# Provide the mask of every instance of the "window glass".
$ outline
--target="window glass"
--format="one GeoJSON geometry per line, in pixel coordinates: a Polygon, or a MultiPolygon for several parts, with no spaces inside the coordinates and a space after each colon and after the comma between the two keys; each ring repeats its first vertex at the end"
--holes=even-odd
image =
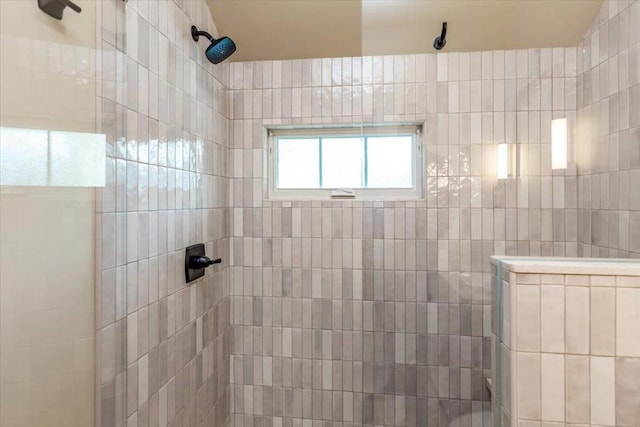
{"type": "Polygon", "coordinates": [[[283,189],[304,189],[319,188],[320,184],[320,167],[319,138],[296,139],[292,138],[284,138],[278,140],[277,149],[277,187],[283,189]]]}
{"type": "Polygon", "coordinates": [[[363,138],[322,138],[322,188],[363,188],[363,138]]]}
{"type": "Polygon", "coordinates": [[[414,186],[413,179],[413,141],[411,136],[378,136],[367,138],[367,188],[411,188],[414,186]]]}

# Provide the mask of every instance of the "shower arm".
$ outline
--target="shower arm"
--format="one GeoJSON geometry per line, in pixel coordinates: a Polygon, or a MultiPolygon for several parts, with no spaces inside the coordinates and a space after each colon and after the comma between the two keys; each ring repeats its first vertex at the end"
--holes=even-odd
{"type": "Polygon", "coordinates": [[[446,40],[447,28],[447,22],[443,22],[442,27],[442,29],[440,37],[439,37],[441,41],[442,41],[446,40]]]}
{"type": "Polygon", "coordinates": [[[442,28],[440,37],[436,37],[433,43],[433,47],[437,50],[441,50],[446,45],[447,23],[446,21],[442,23],[442,28]]]}
{"type": "Polygon", "coordinates": [[[82,9],[76,4],[69,0],[38,0],[38,4],[39,8],[50,16],[56,19],[61,20],[63,16],[63,12],[66,6],[78,13],[81,13],[82,9]]]}
{"type": "Polygon", "coordinates": [[[203,36],[213,43],[216,39],[209,34],[208,32],[199,30],[196,26],[192,26],[191,29],[191,34],[194,41],[198,42],[200,36],[203,36]]]}
{"type": "Polygon", "coordinates": [[[59,2],[75,11],[75,12],[80,13],[81,13],[81,9],[79,6],[68,0],[58,0],[58,2],[59,2]]]}

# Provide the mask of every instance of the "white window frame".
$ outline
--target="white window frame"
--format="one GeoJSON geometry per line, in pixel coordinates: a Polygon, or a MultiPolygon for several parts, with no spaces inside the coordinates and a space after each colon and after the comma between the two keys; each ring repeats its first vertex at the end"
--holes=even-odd
{"type": "Polygon", "coordinates": [[[412,160],[412,167],[414,187],[410,188],[380,188],[346,189],[344,190],[353,190],[355,197],[345,200],[418,200],[423,198],[423,149],[423,123],[403,123],[390,125],[348,126],[284,127],[274,127],[266,129],[267,146],[265,163],[266,169],[265,184],[268,188],[267,195],[269,200],[318,200],[343,199],[332,196],[338,188],[280,189],[276,188],[277,178],[277,165],[276,146],[278,138],[313,137],[365,136],[376,135],[411,135],[413,139],[412,160]]]}

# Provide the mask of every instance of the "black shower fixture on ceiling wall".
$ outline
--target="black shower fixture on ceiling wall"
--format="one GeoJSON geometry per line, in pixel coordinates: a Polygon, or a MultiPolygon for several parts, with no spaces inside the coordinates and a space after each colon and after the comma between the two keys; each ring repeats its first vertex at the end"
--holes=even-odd
{"type": "Polygon", "coordinates": [[[61,20],[63,16],[63,12],[66,7],[68,7],[77,13],[81,13],[82,9],[76,4],[69,0],[38,0],[38,4],[39,8],[50,16],[56,19],[61,20]]]}
{"type": "Polygon", "coordinates": [[[218,39],[213,38],[210,34],[204,31],[200,31],[196,26],[191,26],[191,34],[194,41],[198,42],[200,36],[203,36],[209,40],[211,44],[209,46],[205,51],[205,55],[209,61],[216,65],[222,62],[232,55],[236,50],[236,46],[232,39],[225,36],[218,39]]]}
{"type": "Polygon", "coordinates": [[[435,38],[433,45],[433,46],[436,50],[440,50],[444,48],[446,44],[447,25],[447,21],[442,23],[442,28],[441,35],[435,38]]]}

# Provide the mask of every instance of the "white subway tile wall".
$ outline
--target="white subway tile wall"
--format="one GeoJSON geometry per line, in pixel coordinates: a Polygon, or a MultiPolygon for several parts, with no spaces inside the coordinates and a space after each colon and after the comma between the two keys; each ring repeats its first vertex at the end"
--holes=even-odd
{"type": "Polygon", "coordinates": [[[107,183],[101,194],[97,217],[99,239],[97,305],[98,365],[96,425],[101,427],[134,426],[228,426],[230,410],[230,352],[229,239],[230,139],[229,64],[214,66],[204,59],[204,44],[197,45],[191,38],[189,29],[193,23],[208,31],[215,28],[205,1],[171,0],[158,1],[136,0],[99,2],[99,42],[102,54],[99,58],[103,84],[99,88],[101,131],[107,134],[107,183]],[[223,258],[223,264],[208,269],[205,277],[187,287],[184,277],[184,247],[200,242],[205,243],[208,256],[223,258]]]}
{"type": "Polygon", "coordinates": [[[640,177],[640,2],[636,0],[606,0],[578,47],[577,121],[576,134],[578,170],[578,194],[579,206],[578,215],[579,239],[578,252],[580,256],[607,257],[640,257],[640,192],[637,187],[640,177]]]}

